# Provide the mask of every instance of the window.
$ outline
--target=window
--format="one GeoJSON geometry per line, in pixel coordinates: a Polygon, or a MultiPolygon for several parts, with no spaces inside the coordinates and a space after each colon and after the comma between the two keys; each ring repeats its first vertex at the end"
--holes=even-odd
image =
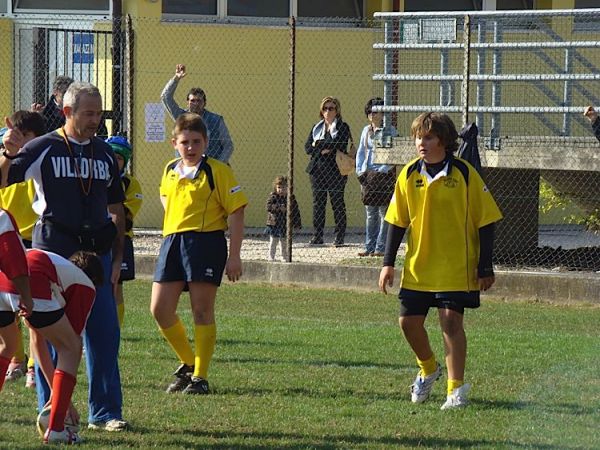
{"type": "Polygon", "coordinates": [[[432,11],[464,11],[481,10],[481,0],[447,0],[442,3],[438,0],[405,0],[405,12],[432,11]]]}
{"type": "Polygon", "coordinates": [[[297,17],[334,17],[357,18],[362,18],[363,14],[362,7],[362,1],[358,0],[329,0],[325,1],[297,0],[297,17]]]}
{"type": "Polygon", "coordinates": [[[533,9],[533,0],[501,0],[496,2],[496,10],[514,10],[529,9],[533,9]]]}
{"type": "Polygon", "coordinates": [[[50,10],[54,9],[61,10],[70,10],[99,11],[108,12],[110,8],[110,0],[79,0],[75,2],[72,0],[13,0],[13,11],[24,10],[50,10]]]}
{"type": "Polygon", "coordinates": [[[598,0],[575,0],[575,4],[574,8],[577,9],[595,8],[599,8],[600,6],[600,1],[598,0]]]}
{"type": "Polygon", "coordinates": [[[181,14],[213,15],[217,15],[217,0],[162,0],[162,13],[181,14]]]}
{"type": "Polygon", "coordinates": [[[162,0],[162,13],[167,14],[176,14],[217,16],[221,19],[228,17],[286,18],[292,15],[305,18],[326,17],[362,18],[365,0],[162,0]]]}
{"type": "Polygon", "coordinates": [[[289,17],[289,2],[280,0],[227,0],[227,16],[264,17],[289,17]]]}

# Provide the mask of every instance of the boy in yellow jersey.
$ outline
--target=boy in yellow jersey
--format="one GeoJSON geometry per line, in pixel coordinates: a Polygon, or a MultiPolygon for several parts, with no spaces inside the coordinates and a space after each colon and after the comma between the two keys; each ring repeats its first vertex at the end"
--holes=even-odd
{"type": "MultiPolygon", "coordinates": [[[[31,248],[32,232],[39,215],[33,211],[32,205],[35,199],[35,190],[33,181],[29,180],[0,189],[0,207],[9,211],[14,218],[19,228],[19,232],[26,248],[31,248]]],[[[31,140],[46,133],[46,126],[43,116],[36,112],[21,110],[14,113],[9,119],[14,131],[19,133],[22,146],[31,140]]],[[[22,326],[19,324],[19,338],[17,349],[6,374],[6,380],[16,380],[26,374],[26,388],[35,388],[34,358],[30,356],[27,361],[23,343],[22,326]]],[[[2,128],[0,132],[0,138],[3,137],[8,128],[2,128]]],[[[30,348],[30,355],[33,353],[30,348]]]]}
{"type": "Polygon", "coordinates": [[[456,128],[448,116],[438,113],[423,113],[413,121],[411,131],[419,157],[404,166],[397,180],[394,193],[385,218],[389,225],[383,266],[379,279],[379,287],[385,294],[393,283],[395,258],[402,239],[407,229],[407,247],[399,296],[400,304],[399,324],[407,341],[416,355],[419,371],[411,389],[411,400],[415,403],[424,402],[429,397],[434,383],[441,375],[441,368],[432,351],[424,324],[429,308],[437,308],[444,341],[448,376],[446,401],[440,409],[447,409],[465,406],[470,385],[464,383],[467,344],[463,324],[464,308],[478,308],[480,291],[489,289],[495,281],[492,263],[494,224],[503,217],[482,179],[469,163],[452,155],[458,149],[456,128]]]}
{"type": "Polygon", "coordinates": [[[121,266],[121,274],[116,289],[115,301],[116,301],[118,319],[120,328],[122,328],[124,317],[124,308],[123,281],[135,280],[135,265],[133,241],[133,222],[142,205],[143,200],[143,196],[140,183],[134,176],[127,172],[127,166],[132,154],[132,148],[126,138],[121,136],[112,136],[105,140],[110,145],[114,152],[118,165],[122,184],[125,195],[125,200],[123,204],[125,212],[125,233],[123,245],[123,258],[121,266]]]}
{"type": "Polygon", "coordinates": [[[206,126],[199,115],[185,112],[176,119],[172,142],[180,157],[168,163],[163,173],[160,188],[161,201],[165,209],[163,232],[164,239],[160,249],[152,288],[151,311],[163,335],[181,361],[181,365],[174,374],[177,379],[167,387],[167,392],[182,391],[187,394],[209,394],[207,376],[216,341],[215,308],[215,298],[224,270],[230,281],[236,282],[243,273],[240,255],[244,226],[244,208],[248,202],[247,198],[229,166],[215,159],[205,156],[208,140],[206,126]],[[176,312],[180,296],[187,287],[189,291],[194,323],[195,352],[190,346],[185,329],[176,312]],[[224,231],[229,228],[229,255],[224,231]]]}

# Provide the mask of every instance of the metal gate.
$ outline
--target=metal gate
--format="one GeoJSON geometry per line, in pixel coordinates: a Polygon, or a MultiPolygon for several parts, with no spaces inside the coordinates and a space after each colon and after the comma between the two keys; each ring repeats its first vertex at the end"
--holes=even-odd
{"type": "Polygon", "coordinates": [[[54,27],[25,27],[18,29],[15,43],[18,47],[14,54],[18,54],[16,72],[15,109],[29,109],[31,103],[45,104],[51,95],[54,79],[61,75],[69,76],[75,80],[89,82],[97,86],[102,92],[104,116],[109,134],[117,134],[123,131],[122,97],[123,98],[121,63],[122,58],[120,25],[110,30],[66,29],[54,27]],[[26,76],[31,68],[31,77],[26,76]]]}

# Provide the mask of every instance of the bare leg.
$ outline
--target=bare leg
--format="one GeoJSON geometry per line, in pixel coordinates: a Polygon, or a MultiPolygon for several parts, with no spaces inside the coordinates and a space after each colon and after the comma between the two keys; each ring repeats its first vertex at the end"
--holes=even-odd
{"type": "Polygon", "coordinates": [[[13,356],[18,344],[19,332],[17,327],[16,322],[14,322],[4,327],[0,328],[0,356],[10,360],[13,356]]]}
{"type": "Polygon", "coordinates": [[[424,324],[426,316],[404,316],[399,318],[399,324],[407,341],[411,347],[417,358],[423,361],[431,358],[433,354],[424,324]]]}
{"type": "Polygon", "coordinates": [[[467,345],[463,324],[463,315],[455,311],[448,309],[439,309],[439,319],[442,330],[446,356],[446,362],[448,373],[448,379],[453,380],[463,380],[465,368],[467,345]]]}
{"type": "Polygon", "coordinates": [[[184,287],[184,281],[177,281],[173,282],[162,282],[160,283],[154,282],[152,286],[151,302],[150,309],[155,320],[162,329],[166,329],[174,325],[178,319],[176,312],[179,299],[184,287]]]}

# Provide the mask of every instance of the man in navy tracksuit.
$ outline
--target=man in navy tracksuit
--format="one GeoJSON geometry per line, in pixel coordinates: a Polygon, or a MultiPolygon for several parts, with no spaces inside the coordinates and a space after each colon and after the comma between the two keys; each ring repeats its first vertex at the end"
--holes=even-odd
{"type": "MultiPolygon", "coordinates": [[[[33,179],[36,192],[36,200],[32,206],[40,217],[33,231],[33,247],[56,253],[68,259],[77,250],[95,251],[104,265],[106,283],[97,288],[96,299],[85,329],[86,364],[89,382],[89,427],[117,431],[125,429],[128,425],[122,418],[122,399],[120,377],[118,366],[118,352],[120,336],[112,284],[117,282],[120,274],[124,220],[123,202],[124,196],[115,157],[110,146],[95,136],[102,114],[102,101],[100,91],[90,83],[72,83],[64,95],[63,104],[66,121],[63,127],[31,141],[21,148],[20,133],[10,127],[3,139],[5,150],[0,158],[0,167],[3,177],[3,185],[33,179]]],[[[37,378],[39,409],[48,401],[50,391],[40,373],[37,378]]]]}

